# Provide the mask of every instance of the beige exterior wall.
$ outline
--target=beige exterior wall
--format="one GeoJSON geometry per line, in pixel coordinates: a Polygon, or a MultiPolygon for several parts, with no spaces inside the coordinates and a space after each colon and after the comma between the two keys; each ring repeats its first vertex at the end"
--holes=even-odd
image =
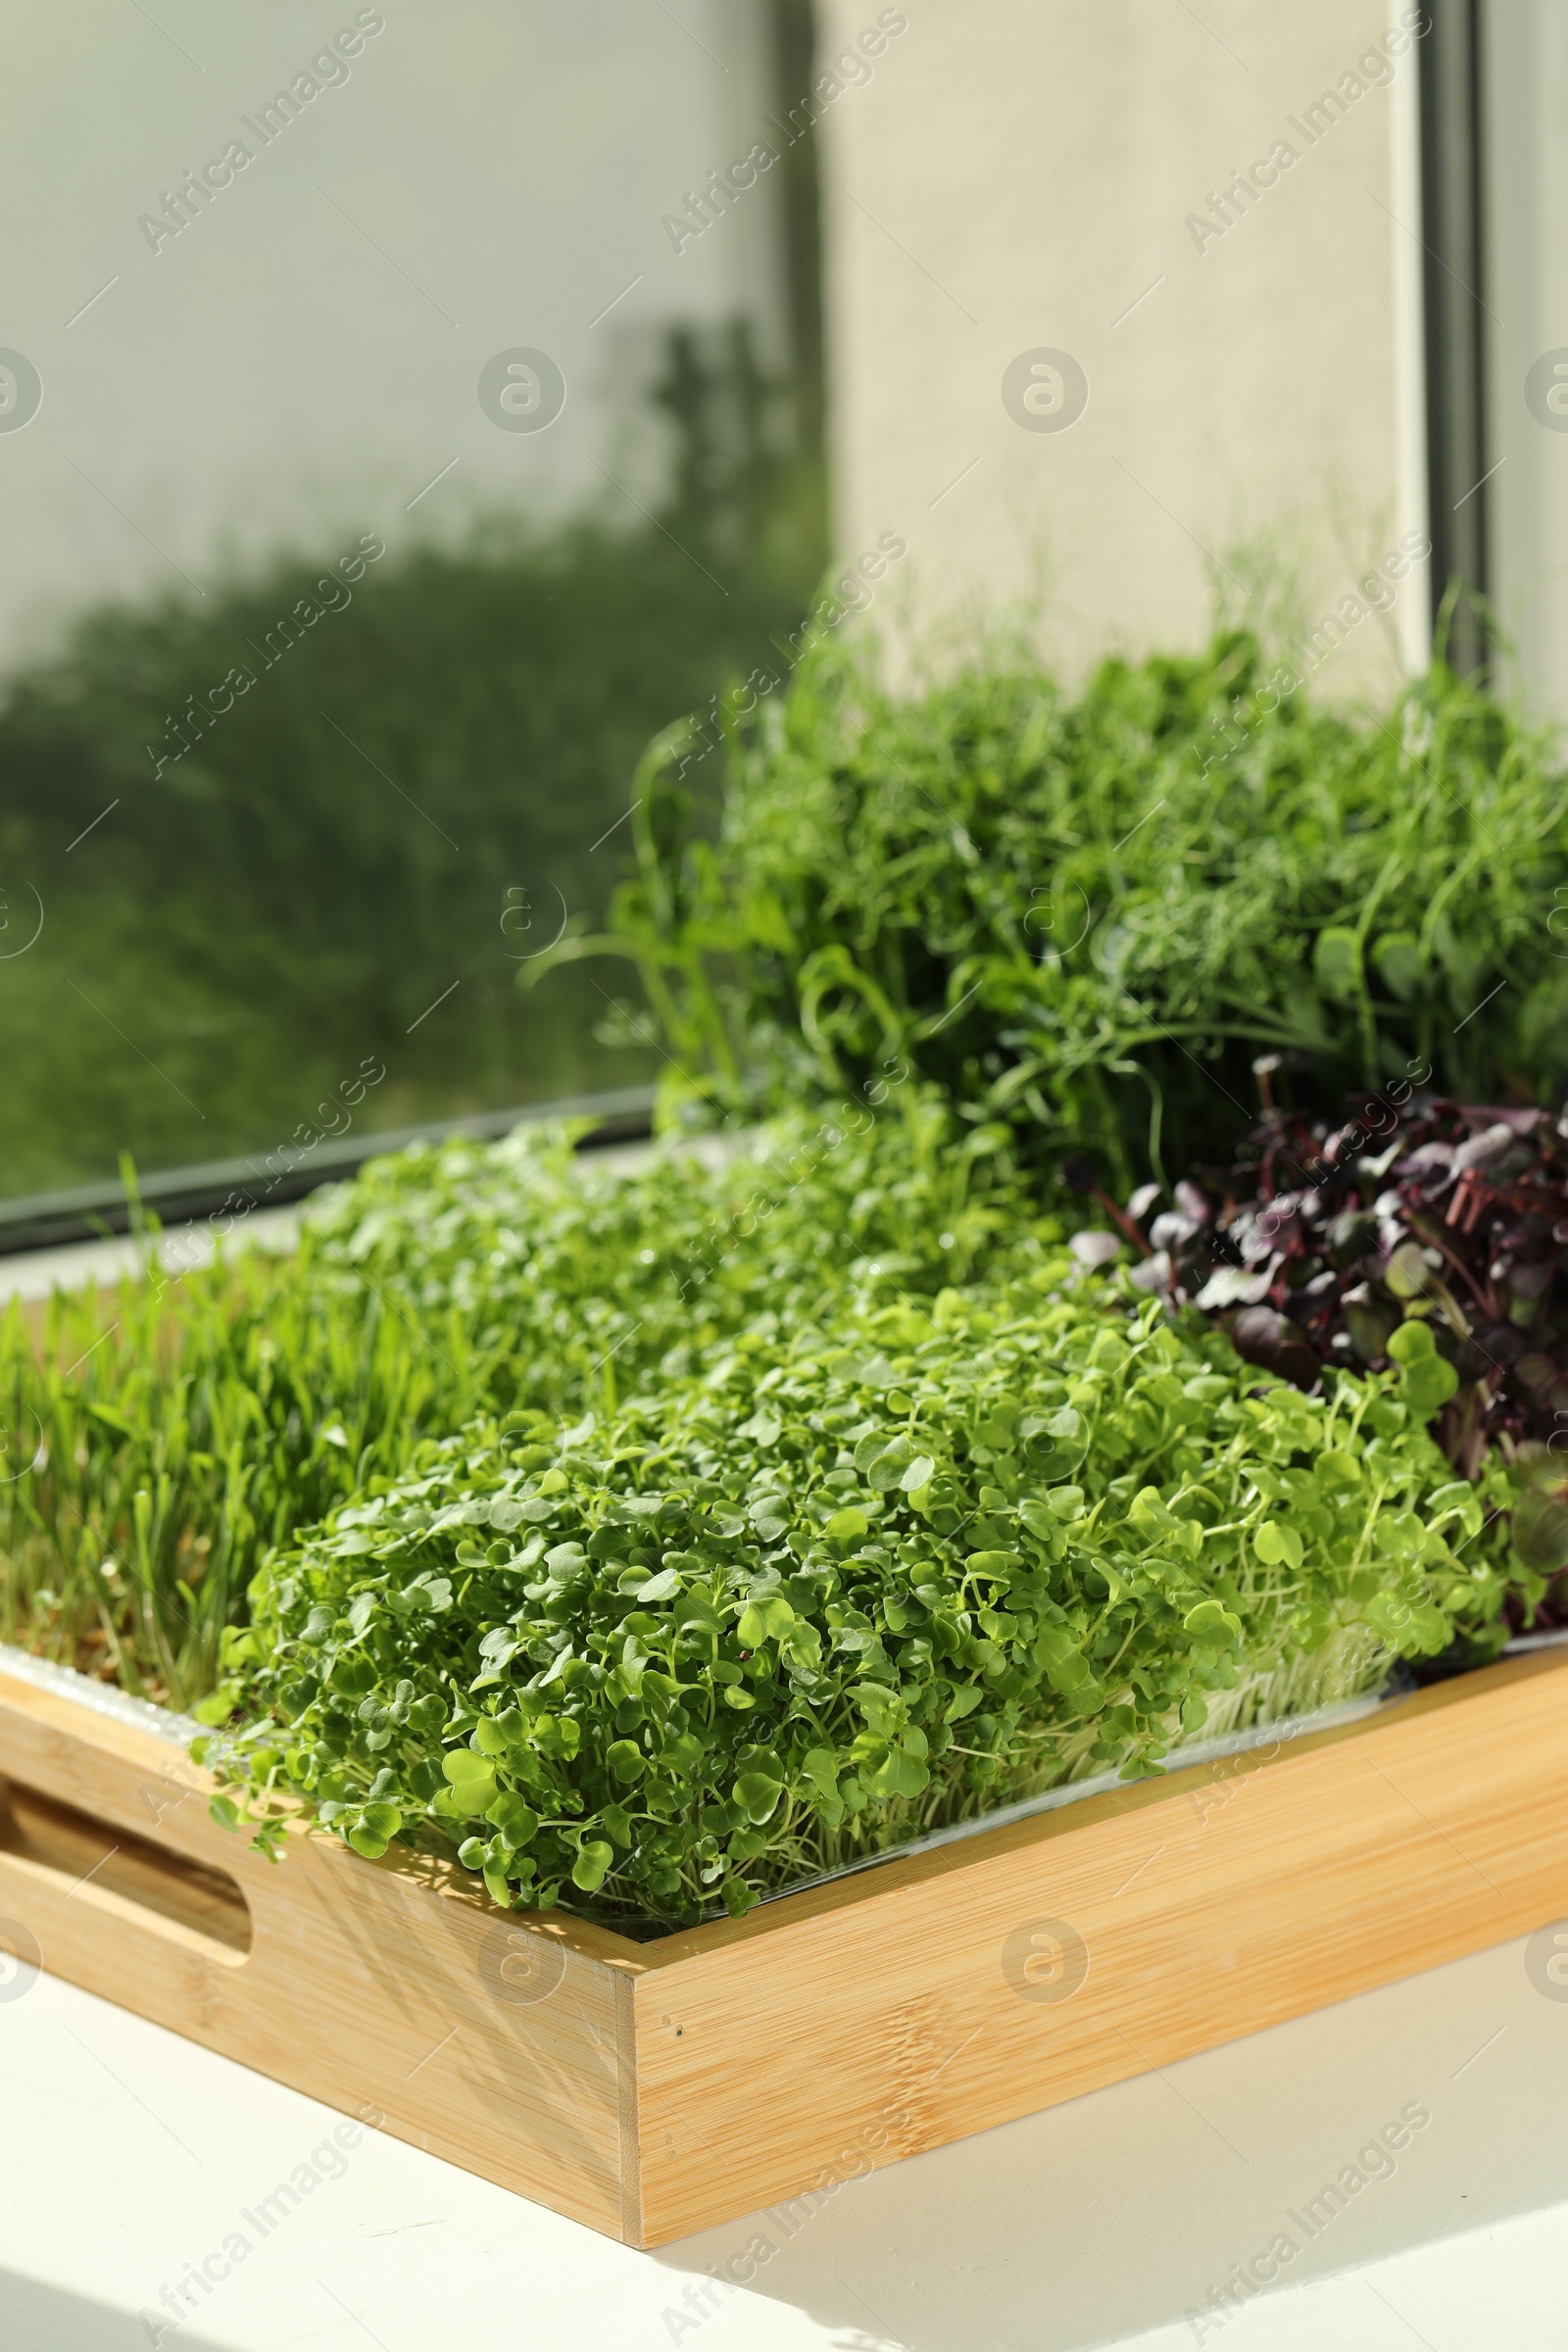
{"type": "MultiPolygon", "coordinates": [[[[822,116],[832,456],[838,542],[851,557],[892,526],[910,544],[890,599],[912,607],[917,627],[980,603],[993,610],[1043,582],[1046,645],[1071,670],[1103,652],[1198,643],[1214,609],[1214,581],[1253,619],[1273,601],[1234,553],[1244,542],[1298,558],[1302,618],[1334,609],[1408,531],[1423,531],[1414,51],[1400,0],[1318,0],[1311,9],[1226,0],[905,0],[891,13],[866,0],[824,0],[820,70],[896,17],[907,21],[822,116]],[[1088,376],[1089,406],[1069,430],[1025,429],[1003,406],[1003,374],[1017,356],[1042,347],[1068,352],[1088,376]],[[1202,238],[1188,220],[1282,140],[1298,155],[1224,233],[1202,238]],[[1312,139],[1307,108],[1338,91],[1344,116],[1312,139]]],[[[1355,622],[1317,679],[1335,693],[1379,689],[1422,656],[1428,568],[1419,563],[1389,609],[1355,622]]]]}

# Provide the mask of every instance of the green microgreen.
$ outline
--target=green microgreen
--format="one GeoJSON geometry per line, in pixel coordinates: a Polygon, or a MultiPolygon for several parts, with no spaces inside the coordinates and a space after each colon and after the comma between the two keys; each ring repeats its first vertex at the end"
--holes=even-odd
{"type": "Polygon", "coordinates": [[[1256,1055],[1291,1056],[1321,1102],[1423,1066],[1457,1101],[1540,1100],[1568,1081],[1568,968],[1553,931],[1568,879],[1568,792],[1549,739],[1438,662],[1388,709],[1349,718],[1280,672],[1250,636],[1231,633],[1193,657],[1105,662],[1075,696],[1032,657],[990,654],[915,694],[886,688],[865,649],[826,640],[800,664],[790,690],[734,732],[719,840],[680,780],[679,742],[655,748],[638,774],[631,835],[638,859],[602,935],[564,941],[555,960],[606,953],[632,961],[671,1050],[665,1089],[733,1110],[868,1083],[891,1056],[936,1081],[967,1117],[1007,1120],[1037,1163],[1088,1149],[1122,1185],[1182,1170],[1250,1114],[1256,1055]]]}
{"type": "Polygon", "coordinates": [[[1003,1280],[890,1301],[853,1290],[825,1314],[774,1316],[696,1349],[683,1370],[567,1427],[523,1410],[427,1445],[404,1476],[382,1480],[263,1569],[252,1589],[253,1626],[224,1638],[235,1725],[205,1749],[264,1842],[277,1845],[296,1799],[367,1856],[399,1844],[456,1855],[503,1904],[572,1907],[638,1925],[696,1920],[1077,1777],[1156,1770],[1179,1741],[1381,1688],[1396,1661],[1496,1628],[1505,1592],[1482,1494],[1453,1475],[1401,1392],[1406,1375],[1330,1376],[1323,1397],[1259,1378],[1196,1316],[1176,1325],[1121,1277],[1081,1276],[1066,1251],[1035,1244],[1003,1280]]]}
{"type": "Polygon", "coordinates": [[[233,1248],[221,1263],[178,1274],[179,1237],[163,1245],[168,1273],[7,1310],[0,1335],[0,1637],[183,1708],[203,1702],[218,1675],[218,1641],[267,1551],[350,1497],[365,1479],[398,1473],[424,1437],[446,1434],[481,1411],[528,1407],[579,1419],[719,1334],[739,1329],[781,1297],[815,1301],[856,1273],[875,1291],[959,1281],[1032,1230],[1035,1212],[999,1127],[955,1139],[955,1122],[895,1071],[869,1103],[787,1118],[716,1159],[672,1148],[631,1173],[573,1152],[567,1128],[526,1128],[498,1145],[459,1144],[387,1155],[314,1202],[300,1244],[284,1257],[233,1248]]]}

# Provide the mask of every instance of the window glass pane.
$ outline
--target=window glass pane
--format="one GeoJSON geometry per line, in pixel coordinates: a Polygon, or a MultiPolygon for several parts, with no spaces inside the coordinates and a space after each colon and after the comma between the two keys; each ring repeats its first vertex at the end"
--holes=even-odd
{"type": "Polygon", "coordinates": [[[1568,257],[1568,17],[1548,0],[1493,0],[1483,14],[1485,283],[1480,290],[1488,358],[1488,508],[1491,572],[1501,623],[1516,651],[1521,681],[1535,708],[1558,717],[1568,715],[1568,305],[1563,299],[1568,257]]]}
{"type": "Polygon", "coordinates": [[[811,150],[770,122],[803,36],[801,10],[747,1],[467,1],[456,11],[276,0],[264,11],[87,0],[79,9],[17,11],[0,103],[0,188],[14,223],[0,336],[0,485],[8,559],[0,571],[0,1054],[7,1076],[0,1193],[12,1197],[111,1177],[123,1151],[144,1170],[267,1152],[327,1128],[354,1134],[644,1083],[657,1058],[612,1005],[616,966],[564,966],[531,991],[518,978],[562,931],[597,928],[631,841],[630,777],[649,735],[786,649],[821,560],[811,150]]]}

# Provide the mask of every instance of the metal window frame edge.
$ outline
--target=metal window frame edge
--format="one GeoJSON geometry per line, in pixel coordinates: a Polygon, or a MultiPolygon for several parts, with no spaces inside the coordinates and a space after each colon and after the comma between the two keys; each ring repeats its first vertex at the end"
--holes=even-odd
{"type": "Polygon", "coordinates": [[[1459,589],[1447,623],[1446,661],[1458,674],[1482,670],[1491,654],[1486,612],[1475,601],[1493,596],[1487,386],[1482,55],[1482,0],[1425,0],[1430,26],[1418,43],[1423,340],[1425,361],[1426,465],[1434,625],[1452,587],[1459,589]]]}
{"type": "Polygon", "coordinates": [[[566,1119],[589,1119],[594,1123],[579,1147],[585,1149],[643,1139],[651,1134],[656,1089],[642,1086],[378,1132],[300,1151],[291,1164],[269,1174],[267,1159],[282,1157],[287,1149],[150,1173],[137,1178],[134,1201],[119,1179],[0,1202],[0,1257],[136,1231],[149,1209],[165,1227],[191,1223],[216,1214],[246,1214],[299,1200],[326,1184],[351,1177],[370,1159],[422,1143],[436,1145],[457,1140],[495,1141],[520,1126],[566,1119]]]}

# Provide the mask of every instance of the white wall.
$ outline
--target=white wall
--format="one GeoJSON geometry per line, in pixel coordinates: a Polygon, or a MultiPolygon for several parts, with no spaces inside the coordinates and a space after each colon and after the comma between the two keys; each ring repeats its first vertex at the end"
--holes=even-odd
{"type": "MultiPolygon", "coordinates": [[[[1368,566],[1423,526],[1413,54],[1356,74],[1356,64],[1402,14],[1396,0],[1319,0],[1310,10],[1241,0],[899,0],[906,26],[875,59],[871,78],[831,99],[824,116],[833,452],[841,543],[854,550],[890,525],[906,535],[922,616],[1021,596],[1043,566],[1050,644],[1073,666],[1107,649],[1193,644],[1206,629],[1216,577],[1250,618],[1269,602],[1230,551],[1247,539],[1299,552],[1304,612],[1313,618],[1351,597],[1368,566]],[[1025,430],[1003,406],[1003,375],[1020,353],[1064,349],[1088,375],[1089,406],[1070,430],[1025,430]],[[1188,223],[1232,175],[1283,140],[1299,156],[1224,234],[1204,237],[1188,223]],[[1344,119],[1312,140],[1298,119],[1346,75],[1344,119]]],[[[1335,693],[1385,686],[1423,652],[1429,590],[1420,565],[1386,612],[1352,624],[1317,679],[1335,693]]],[[[874,0],[824,0],[826,64],[879,24],[874,0]]]]}
{"type": "Polygon", "coordinates": [[[591,500],[635,522],[635,509],[596,471],[596,460],[645,502],[658,485],[662,442],[639,406],[661,325],[749,313],[777,356],[783,332],[776,172],[678,254],[662,221],[689,189],[761,136],[772,94],[768,13],[754,0],[685,0],[671,13],[646,0],[464,0],[440,6],[398,0],[362,12],[349,0],[158,0],[148,13],[121,0],[11,0],[0,34],[0,215],[7,226],[0,346],[22,352],[42,377],[43,405],[25,429],[0,432],[0,665],[48,636],[94,596],[201,583],[225,548],[247,557],[289,539],[328,553],[371,524],[394,542],[498,503],[550,514],[591,500]],[[475,383],[492,354],[517,345],[544,348],[565,372],[569,399],[558,422],[537,435],[499,430],[480,411],[475,383]],[[338,85],[322,89],[269,148],[241,124],[358,17],[384,19],[338,85]],[[254,158],[178,237],[151,245],[138,218],[237,136],[254,158]],[[410,501],[455,458],[457,466],[410,512],[410,501]],[[597,326],[594,318],[633,279],[640,280],[597,326]]]}

